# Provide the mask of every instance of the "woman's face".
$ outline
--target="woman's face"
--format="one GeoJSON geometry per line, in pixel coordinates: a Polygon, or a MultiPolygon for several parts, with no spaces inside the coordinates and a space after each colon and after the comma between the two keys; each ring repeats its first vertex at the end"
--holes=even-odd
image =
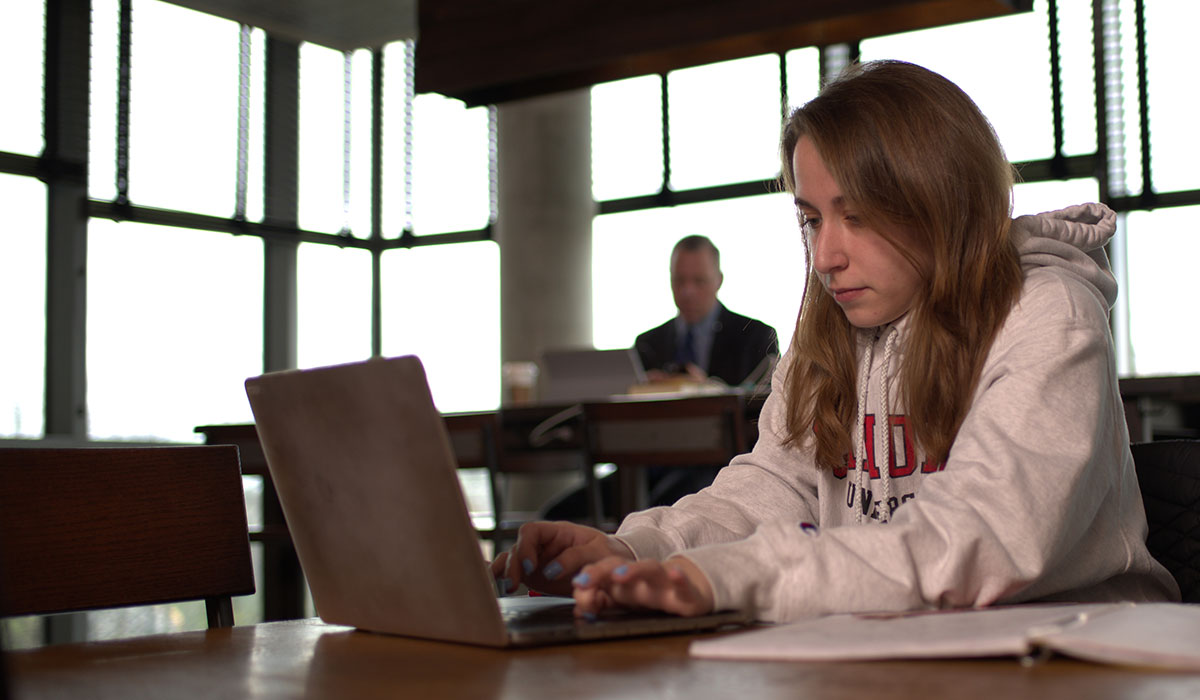
{"type": "MultiPolygon", "coordinates": [[[[802,230],[806,236],[814,267],[826,292],[832,296],[852,325],[863,329],[889,323],[901,317],[912,307],[923,284],[922,273],[878,232],[865,224],[854,203],[847,201],[809,137],[803,136],[793,152],[793,170],[795,177],[795,201],[802,220],[802,230]]],[[[913,238],[902,231],[888,231],[896,241],[907,242],[913,238]]]]}

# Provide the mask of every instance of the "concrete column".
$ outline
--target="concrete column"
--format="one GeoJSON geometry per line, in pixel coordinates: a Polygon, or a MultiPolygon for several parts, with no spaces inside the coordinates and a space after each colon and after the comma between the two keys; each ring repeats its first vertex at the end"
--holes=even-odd
{"type": "MultiPolygon", "coordinates": [[[[497,109],[497,207],[496,238],[500,248],[501,324],[501,361],[538,361],[547,348],[592,346],[591,256],[591,224],[596,208],[591,189],[590,90],[584,89],[499,105],[497,109]]],[[[504,502],[510,511],[535,511],[551,497],[583,479],[579,474],[554,478],[543,473],[532,479],[510,480],[504,502]]]]}
{"type": "Polygon", "coordinates": [[[498,221],[495,229],[501,258],[501,358],[504,362],[537,360],[546,348],[592,345],[591,280],[591,225],[596,206],[591,193],[590,91],[585,89],[499,105],[497,112],[498,221]]]}
{"type": "MultiPolygon", "coordinates": [[[[266,113],[264,193],[264,222],[292,227],[297,225],[298,208],[299,70],[299,43],[268,35],[266,49],[266,113]]],[[[294,369],[297,363],[297,271],[298,241],[264,239],[264,371],[294,369]]],[[[269,617],[264,619],[289,619],[269,617]]]]}
{"type": "Polygon", "coordinates": [[[64,437],[82,441],[88,438],[86,391],[86,307],[88,132],[89,127],[90,3],[53,0],[46,5],[44,158],[51,174],[47,179],[46,340],[44,428],[45,437],[64,437]]]}

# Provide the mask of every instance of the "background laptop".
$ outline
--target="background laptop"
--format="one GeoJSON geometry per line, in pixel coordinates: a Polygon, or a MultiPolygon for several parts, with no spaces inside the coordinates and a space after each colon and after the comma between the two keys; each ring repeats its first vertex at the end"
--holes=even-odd
{"type": "Polygon", "coordinates": [[[646,382],[646,377],[640,358],[635,349],[598,350],[590,349],[561,349],[544,351],[540,368],[544,376],[539,400],[546,403],[560,403],[602,399],[615,395],[628,393],[631,386],[646,382]]]}
{"type": "Polygon", "coordinates": [[[379,632],[495,646],[524,645],[703,629],[747,620],[740,612],[687,619],[663,614],[619,613],[591,623],[574,619],[570,598],[538,597],[496,597],[494,583],[480,548],[455,471],[455,463],[442,418],[434,407],[421,363],[413,356],[313,369],[276,372],[246,380],[246,388],[270,471],[318,613],[326,622],[379,632]]]}

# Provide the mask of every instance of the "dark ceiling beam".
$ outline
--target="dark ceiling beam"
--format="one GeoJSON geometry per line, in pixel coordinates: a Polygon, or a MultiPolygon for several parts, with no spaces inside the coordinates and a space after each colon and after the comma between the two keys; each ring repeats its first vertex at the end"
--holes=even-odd
{"type": "Polygon", "coordinates": [[[502,102],[614,80],[806,46],[821,46],[888,34],[1031,10],[1032,0],[814,0],[783,2],[776,0],[540,0],[429,0],[418,3],[419,38],[416,49],[416,90],[456,97],[472,105],[502,102]]]}
{"type": "Polygon", "coordinates": [[[311,42],[342,51],[378,47],[393,41],[416,38],[416,0],[166,0],[174,4],[264,29],[274,37],[295,42],[311,42]]]}

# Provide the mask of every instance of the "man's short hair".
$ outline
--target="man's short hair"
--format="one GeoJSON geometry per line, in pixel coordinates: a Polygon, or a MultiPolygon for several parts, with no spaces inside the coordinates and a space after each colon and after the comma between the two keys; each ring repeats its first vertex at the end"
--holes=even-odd
{"type": "Polygon", "coordinates": [[[711,252],[718,272],[720,271],[720,253],[718,249],[708,237],[701,235],[695,234],[686,236],[678,241],[673,248],[671,257],[674,258],[677,253],[681,251],[694,252],[702,250],[707,250],[711,252]]]}

